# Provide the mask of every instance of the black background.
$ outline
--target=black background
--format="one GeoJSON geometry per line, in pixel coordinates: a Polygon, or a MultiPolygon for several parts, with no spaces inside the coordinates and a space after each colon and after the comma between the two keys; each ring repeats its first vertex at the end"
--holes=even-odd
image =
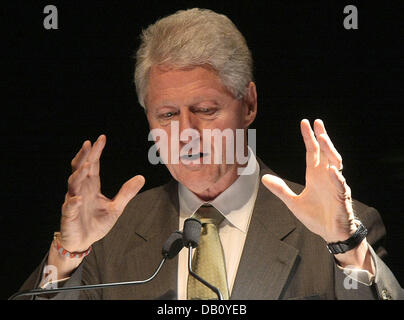
{"type": "Polygon", "coordinates": [[[196,7],[209,8],[229,16],[245,36],[255,62],[254,71],[258,92],[258,115],[253,127],[257,129],[257,154],[266,164],[283,177],[304,184],[305,152],[299,129],[299,121],[303,118],[324,120],[329,134],[344,160],[344,174],[353,191],[353,197],[379,210],[385,223],[388,234],[386,247],[391,257],[386,261],[403,287],[404,283],[404,223],[401,205],[404,177],[404,163],[402,125],[402,84],[403,64],[401,47],[402,35],[400,9],[392,2],[346,1],[166,1],[15,1],[1,2],[2,19],[1,82],[2,96],[1,139],[0,290],[0,298],[4,299],[17,290],[43,258],[50,244],[53,232],[59,229],[60,208],[63,201],[72,158],[86,139],[94,140],[102,133],[107,134],[107,145],[102,157],[101,170],[102,188],[105,195],[113,197],[123,182],[137,174],[145,175],[146,181],[145,190],[166,182],[170,177],[166,168],[148,164],[147,152],[151,144],[147,141],[148,127],[144,113],[137,101],[133,83],[134,62],[133,55],[138,46],[140,31],[159,18],[181,9],[196,7]],[[43,26],[43,8],[48,4],[57,5],[59,15],[59,30],[45,30],[43,26]],[[343,7],[355,3],[359,13],[359,30],[345,30],[343,26],[343,7]]]}

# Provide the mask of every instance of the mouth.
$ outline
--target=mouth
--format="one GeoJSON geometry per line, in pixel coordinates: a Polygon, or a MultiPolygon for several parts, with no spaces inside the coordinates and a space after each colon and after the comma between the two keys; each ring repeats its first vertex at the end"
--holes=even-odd
{"type": "Polygon", "coordinates": [[[204,157],[208,155],[207,153],[194,153],[196,154],[191,154],[183,155],[179,158],[181,158],[181,160],[190,161],[196,160],[204,157]]]}

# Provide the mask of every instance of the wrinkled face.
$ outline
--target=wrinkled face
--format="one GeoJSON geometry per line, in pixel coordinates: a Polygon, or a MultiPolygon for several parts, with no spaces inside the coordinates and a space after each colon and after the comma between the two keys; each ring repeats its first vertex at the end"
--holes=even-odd
{"type": "MultiPolygon", "coordinates": [[[[197,67],[186,69],[175,69],[156,67],[151,69],[148,85],[148,90],[146,98],[147,117],[152,133],[156,129],[164,130],[168,138],[168,158],[164,161],[172,176],[181,183],[197,194],[201,193],[217,184],[225,184],[227,180],[233,182],[237,177],[238,164],[235,157],[232,164],[225,160],[226,150],[230,150],[230,143],[226,138],[221,139],[222,143],[220,149],[216,148],[213,136],[208,139],[204,132],[218,128],[222,133],[226,129],[236,137],[236,129],[246,129],[255,118],[256,104],[255,86],[251,82],[249,90],[253,92],[253,98],[246,102],[246,99],[237,100],[223,84],[213,69],[206,67],[197,67]],[[199,133],[200,144],[189,144],[195,140],[195,136],[184,136],[179,139],[182,133],[193,131],[199,133]],[[172,154],[173,149],[178,150],[179,161],[173,161],[172,154]],[[213,157],[220,157],[221,161],[213,157]],[[176,134],[177,128],[180,136],[176,134]],[[205,160],[209,157],[210,161],[205,160]]],[[[235,142],[231,149],[236,150],[235,142]]],[[[244,138],[244,148],[246,143],[244,138]]]]}

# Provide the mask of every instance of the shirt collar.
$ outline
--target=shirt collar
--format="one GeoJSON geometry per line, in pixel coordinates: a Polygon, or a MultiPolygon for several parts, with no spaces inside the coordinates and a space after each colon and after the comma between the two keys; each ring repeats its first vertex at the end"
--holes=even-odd
{"type": "MultiPolygon", "coordinates": [[[[259,184],[259,165],[254,154],[248,146],[248,164],[246,168],[252,169],[252,174],[246,175],[240,175],[233,184],[213,200],[208,203],[213,206],[224,216],[227,221],[243,232],[247,232],[249,220],[255,201],[259,184]]],[[[206,203],[197,196],[185,186],[179,183],[178,191],[179,195],[180,213],[182,217],[186,218],[190,217],[198,210],[200,206],[206,203]]]]}

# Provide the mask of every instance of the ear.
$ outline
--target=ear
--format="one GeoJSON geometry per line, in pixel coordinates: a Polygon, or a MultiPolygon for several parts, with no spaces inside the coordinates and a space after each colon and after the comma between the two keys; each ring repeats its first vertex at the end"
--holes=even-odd
{"type": "Polygon", "coordinates": [[[254,82],[250,82],[248,85],[247,92],[243,99],[243,103],[245,108],[244,118],[245,128],[248,128],[250,125],[255,119],[257,112],[257,95],[256,86],[254,82]]]}

